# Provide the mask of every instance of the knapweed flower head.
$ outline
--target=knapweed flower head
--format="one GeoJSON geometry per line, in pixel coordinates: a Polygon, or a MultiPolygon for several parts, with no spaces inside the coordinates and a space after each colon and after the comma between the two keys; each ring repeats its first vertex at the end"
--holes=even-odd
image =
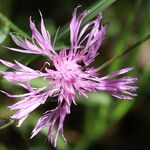
{"type": "Polygon", "coordinates": [[[20,86],[27,90],[27,93],[23,94],[16,95],[12,95],[4,91],[1,92],[5,93],[8,97],[15,98],[20,98],[20,101],[8,107],[12,110],[17,110],[11,118],[18,121],[18,126],[20,126],[32,111],[42,104],[48,101],[48,97],[51,97],[57,99],[58,105],[55,109],[46,111],[38,121],[32,133],[31,138],[35,136],[40,130],[49,125],[48,135],[48,139],[55,147],[57,143],[58,134],[61,134],[64,140],[65,140],[63,133],[63,126],[65,118],[70,112],[70,108],[72,104],[76,104],[76,99],[77,95],[88,97],[87,94],[89,92],[104,91],[111,95],[120,99],[132,99],[133,96],[137,96],[134,93],[137,87],[131,85],[138,79],[127,76],[114,79],[114,77],[124,74],[132,70],[134,68],[126,68],[105,76],[100,77],[98,71],[100,70],[89,66],[94,60],[97,55],[102,42],[105,38],[105,35],[108,25],[100,25],[100,21],[102,18],[102,13],[99,13],[96,19],[89,22],[81,28],[81,24],[84,18],[88,15],[89,11],[83,11],[78,17],[77,14],[78,7],[73,11],[72,19],[70,25],[70,40],[71,46],[68,48],[64,48],[59,51],[55,51],[53,46],[51,42],[51,38],[49,33],[46,29],[44,23],[42,15],[41,16],[41,31],[39,32],[31,18],[30,19],[30,26],[32,33],[32,42],[26,39],[19,38],[11,34],[13,40],[20,49],[12,48],[7,48],[13,51],[32,54],[39,54],[47,56],[49,58],[49,62],[53,68],[52,70],[49,66],[45,67],[43,72],[40,70],[34,70],[16,61],[13,63],[4,60],[0,60],[2,64],[14,70],[7,72],[1,71],[0,74],[2,74],[4,78],[13,84],[20,86]],[[39,77],[49,81],[48,84],[43,87],[39,88],[32,87],[30,83],[31,80],[39,77]],[[54,127],[57,123],[56,133],[54,135],[54,127]]]}

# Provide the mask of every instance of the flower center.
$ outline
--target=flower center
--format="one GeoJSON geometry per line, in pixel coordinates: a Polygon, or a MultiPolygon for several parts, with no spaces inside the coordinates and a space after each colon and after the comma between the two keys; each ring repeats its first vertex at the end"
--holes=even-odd
{"type": "Polygon", "coordinates": [[[63,80],[67,81],[74,82],[78,79],[82,71],[81,68],[82,67],[75,62],[71,61],[64,61],[61,65],[58,71],[61,75],[63,80]]]}

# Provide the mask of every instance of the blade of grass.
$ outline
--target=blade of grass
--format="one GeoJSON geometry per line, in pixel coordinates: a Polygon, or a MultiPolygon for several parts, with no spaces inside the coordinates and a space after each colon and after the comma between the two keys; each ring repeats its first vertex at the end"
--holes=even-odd
{"type": "MultiPolygon", "coordinates": [[[[142,1],[141,0],[137,0],[132,7],[133,8],[128,15],[126,19],[126,23],[127,22],[124,27],[118,40],[117,41],[116,45],[113,52],[113,56],[115,56],[119,54],[120,52],[121,54],[121,50],[125,48],[129,42],[130,39],[132,34],[132,30],[134,29],[135,25],[135,23],[134,25],[136,18],[137,20],[137,14],[141,5],[142,1]]],[[[111,72],[115,70],[117,70],[122,66],[123,62],[123,60],[121,59],[116,63],[114,63],[110,66],[109,71],[111,72]]],[[[127,9],[125,12],[127,13],[127,9]]],[[[130,8],[129,6],[128,10],[130,8]]]]}
{"type": "Polygon", "coordinates": [[[9,28],[7,24],[6,24],[2,27],[0,27],[0,44],[3,43],[7,36],[9,31],[9,28]]]}
{"type": "MultiPolygon", "coordinates": [[[[146,92],[149,87],[147,83],[149,76],[148,69],[149,71],[148,67],[145,72],[145,67],[141,75],[137,78],[139,78],[138,84],[138,88],[139,87],[137,91],[138,95],[137,98],[136,96],[132,102],[126,101],[118,101],[115,105],[114,109],[111,112],[110,118],[111,126],[115,124],[121,120],[127,113],[127,112],[139,102],[140,99],[141,101],[141,96],[143,96],[146,92]],[[146,77],[145,79],[147,80],[145,83],[143,79],[143,77],[146,77]],[[147,75],[145,76],[145,73],[148,73],[147,75]]],[[[130,14],[136,18],[132,21],[133,18],[129,16],[130,17],[130,21],[131,23],[134,22],[134,25],[137,17],[137,11],[142,8],[142,11],[140,11],[140,14],[143,14],[139,17],[145,20],[141,23],[139,32],[137,32],[133,35],[138,39],[140,39],[145,33],[149,33],[149,21],[150,20],[146,19],[150,17],[146,16],[149,15],[148,10],[150,9],[148,9],[150,5],[148,7],[148,4],[142,7],[141,4],[142,1],[140,1],[138,0],[136,4],[135,5],[136,8],[134,9],[136,14],[130,14]],[[140,7],[140,8],[137,7],[141,6],[140,7]],[[148,14],[146,15],[144,14],[148,14]]],[[[128,57],[128,61],[127,62],[128,66],[132,66],[135,64],[139,63],[138,61],[138,57],[139,47],[137,47],[134,52],[133,50],[128,57]]],[[[129,38],[131,35],[131,33],[127,33],[125,37],[126,37],[125,39],[124,36],[120,45],[121,48],[125,47],[125,42],[123,42],[124,39],[127,43],[126,38],[127,38],[129,38]]],[[[112,70],[116,70],[119,69],[119,65],[116,64],[118,63],[114,63],[114,65],[111,65],[110,69],[112,70]]],[[[134,73],[135,76],[137,76],[137,72],[140,70],[137,71],[137,69],[134,73]]],[[[129,29],[125,29],[124,32],[129,32],[129,29]]],[[[123,63],[124,60],[120,61],[119,62],[123,63]]],[[[127,57],[123,58],[126,59],[126,58],[127,57]]],[[[119,45],[119,43],[117,44],[119,45]]],[[[117,47],[119,48],[119,46],[117,47]]],[[[130,30],[131,32],[131,29],[130,30]]],[[[143,100],[143,97],[142,98],[143,100]]]]}
{"type": "MultiPolygon", "coordinates": [[[[79,143],[77,143],[74,149],[75,150],[84,150],[88,149],[88,148],[94,141],[98,139],[100,140],[103,136],[107,130],[108,126],[108,125],[107,121],[109,116],[109,111],[111,102],[110,98],[108,104],[100,105],[99,106],[97,111],[95,108],[96,107],[87,107],[86,113],[85,128],[84,134],[80,140],[79,143]],[[97,114],[96,116],[94,115],[97,114]],[[97,115],[97,119],[96,117],[97,115]]],[[[107,97],[109,98],[111,97],[107,97]]]]}
{"type": "Polygon", "coordinates": [[[133,105],[134,103],[134,101],[130,102],[132,101],[119,101],[111,113],[111,118],[110,116],[111,124],[116,124],[114,123],[120,122],[118,121],[122,119],[120,118],[124,118],[123,117],[133,105]]]}
{"type": "Polygon", "coordinates": [[[130,53],[130,52],[142,44],[146,41],[150,39],[150,34],[146,36],[139,41],[134,44],[128,48],[124,50],[123,51],[123,52],[116,56],[110,59],[103,64],[99,67],[98,66],[98,70],[100,70],[106,67],[114,62],[119,59],[130,53]]]}
{"type": "MultiPolygon", "coordinates": [[[[12,125],[13,125],[14,121],[10,120],[10,121],[1,126],[0,125],[0,130],[2,130],[12,125]]],[[[9,120],[4,118],[3,118],[3,120],[9,120]]]]}
{"type": "MultiPolygon", "coordinates": [[[[91,6],[88,8],[90,10],[89,14],[84,20],[82,25],[86,24],[87,22],[95,17],[96,17],[97,14],[101,11],[102,11],[108,7],[116,1],[117,0],[103,0],[96,2],[91,6]]],[[[59,33],[58,38],[59,39],[66,35],[67,33],[68,35],[69,29],[69,23],[66,24],[66,25],[61,28],[59,33]]]]}

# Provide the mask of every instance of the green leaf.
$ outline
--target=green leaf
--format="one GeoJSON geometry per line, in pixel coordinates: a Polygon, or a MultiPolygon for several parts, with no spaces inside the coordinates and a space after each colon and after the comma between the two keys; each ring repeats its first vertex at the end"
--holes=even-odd
{"type": "Polygon", "coordinates": [[[45,86],[48,85],[49,81],[45,80],[44,80],[41,78],[36,78],[31,80],[30,79],[30,83],[32,87],[40,88],[45,86]]]}
{"type": "Polygon", "coordinates": [[[77,99],[77,101],[78,103],[92,107],[93,106],[99,106],[97,105],[101,106],[99,105],[105,106],[110,105],[111,101],[111,97],[107,94],[102,92],[98,92],[96,93],[90,93],[88,94],[88,98],[82,98],[84,97],[77,99]]]}
{"type": "Polygon", "coordinates": [[[7,150],[7,148],[5,147],[6,146],[1,143],[0,144],[0,150],[7,150]]]}
{"type": "Polygon", "coordinates": [[[133,44],[133,45],[126,49],[122,51],[123,52],[118,55],[110,59],[103,64],[99,67],[97,68],[100,70],[111,64],[117,60],[123,57],[128,54],[136,48],[142,44],[146,41],[150,39],[150,34],[146,36],[139,41],[133,44]]]}
{"type": "Polygon", "coordinates": [[[24,65],[28,65],[29,64],[36,59],[39,58],[39,55],[30,55],[28,54],[24,56],[19,59],[18,61],[24,64],[24,65]]]}
{"type": "MultiPolygon", "coordinates": [[[[130,38],[132,37],[131,35],[133,34],[132,31],[134,29],[135,25],[135,20],[137,19],[137,15],[142,2],[141,0],[137,0],[133,6],[130,7],[133,7],[132,11],[131,11],[126,19],[127,21],[124,27],[124,30],[122,30],[121,34],[118,39],[115,46],[114,50],[111,52],[113,52],[113,56],[115,56],[122,52],[122,49],[125,49],[126,47],[129,42],[130,38]]],[[[123,59],[120,59],[117,63],[113,63],[110,67],[109,71],[111,72],[115,70],[118,70],[120,67],[121,65],[122,67],[123,59]]],[[[126,7],[125,9],[127,9],[126,7]]],[[[126,11],[127,13],[127,10],[126,11]]],[[[132,57],[133,59],[133,56],[132,57]]]]}
{"type": "MultiPolygon", "coordinates": [[[[116,1],[117,0],[103,0],[99,1],[95,3],[87,9],[91,10],[90,11],[88,15],[84,20],[82,25],[86,24],[86,23],[95,17],[96,17],[99,12],[102,11],[108,7],[116,1]]],[[[58,39],[60,39],[64,36],[69,33],[69,23],[67,24],[61,28],[58,36],[58,39]]]]}
{"type": "Polygon", "coordinates": [[[119,121],[129,110],[133,105],[134,103],[134,101],[119,101],[118,103],[113,110],[111,114],[111,117],[110,118],[112,123],[115,123],[119,121]]]}
{"type": "Polygon", "coordinates": [[[9,31],[9,27],[6,25],[4,25],[4,26],[0,28],[0,44],[4,42],[4,41],[7,37],[9,31]]]}
{"type": "Polygon", "coordinates": [[[90,104],[86,108],[85,118],[85,122],[84,133],[79,142],[78,142],[73,150],[86,149],[88,149],[89,145],[94,142],[94,141],[103,137],[103,136],[106,132],[109,124],[108,123],[108,118],[110,114],[111,98],[111,97],[104,93],[100,93],[96,95],[96,92],[95,94],[91,94],[88,99],[84,101],[86,105],[87,104],[90,104]],[[93,106],[92,104],[96,104],[95,105],[94,107],[90,107],[93,106]],[[89,103],[87,102],[91,100],[91,103],[89,103]],[[96,100],[94,103],[94,99],[96,100]]]}

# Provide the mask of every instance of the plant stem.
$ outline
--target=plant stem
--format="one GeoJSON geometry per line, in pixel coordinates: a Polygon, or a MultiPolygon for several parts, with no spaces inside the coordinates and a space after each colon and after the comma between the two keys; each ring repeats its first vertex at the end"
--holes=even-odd
{"type": "Polygon", "coordinates": [[[0,130],[2,130],[12,125],[13,125],[14,121],[10,120],[9,122],[0,127],[0,130]]]}
{"type": "Polygon", "coordinates": [[[112,63],[126,55],[136,48],[140,45],[144,43],[146,41],[150,39],[150,34],[149,34],[142,39],[131,46],[123,51],[122,53],[110,59],[104,63],[104,64],[97,68],[99,70],[103,69],[104,68],[112,63]]]}

